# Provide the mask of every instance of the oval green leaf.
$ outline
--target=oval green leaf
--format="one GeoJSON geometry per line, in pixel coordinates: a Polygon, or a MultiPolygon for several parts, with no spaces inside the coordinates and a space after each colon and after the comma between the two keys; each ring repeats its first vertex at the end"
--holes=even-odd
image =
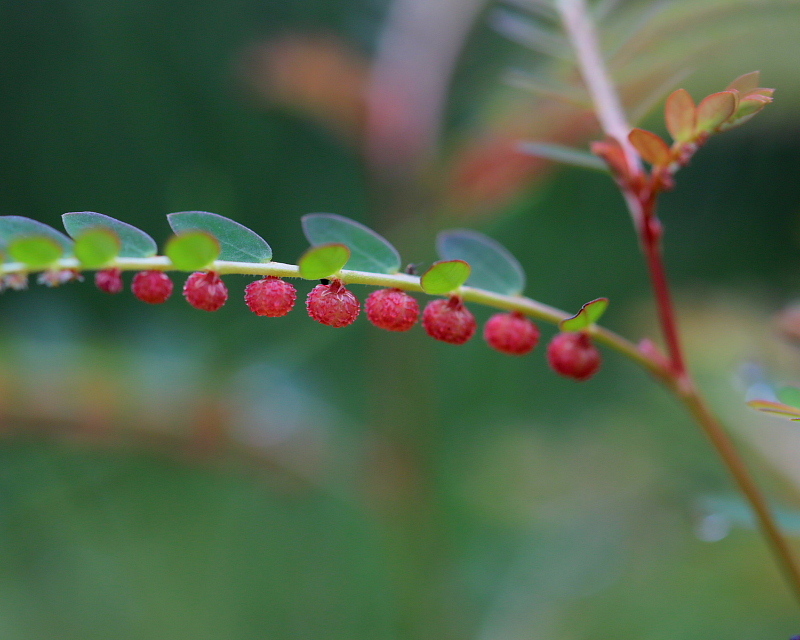
{"type": "Polygon", "coordinates": [[[463,260],[471,266],[471,274],[467,283],[471,286],[506,295],[520,295],[525,287],[525,274],[520,264],[508,250],[495,240],[481,233],[466,229],[442,231],[437,237],[437,250],[442,260],[463,260]]]}
{"type": "Polygon", "coordinates": [[[72,240],[62,233],[47,225],[32,219],[20,216],[0,216],[0,245],[8,245],[16,239],[24,237],[45,237],[57,243],[62,248],[62,254],[68,256],[72,254],[73,246],[72,240]]]}
{"type": "Polygon", "coordinates": [[[470,278],[471,268],[469,264],[462,260],[449,260],[435,263],[422,275],[420,283],[424,291],[429,294],[436,295],[447,294],[457,289],[461,286],[470,278]]]}
{"type": "Polygon", "coordinates": [[[105,266],[119,255],[121,244],[119,237],[111,229],[103,227],[88,228],[77,235],[75,241],[74,252],[76,257],[83,267],[91,269],[105,266]]]}
{"type": "Polygon", "coordinates": [[[599,298],[583,305],[580,311],[574,316],[564,320],[559,323],[559,327],[562,331],[575,332],[584,330],[597,322],[607,309],[610,301],[606,298],[599,298]]]}
{"type": "Polygon", "coordinates": [[[300,275],[304,278],[313,280],[327,278],[341,270],[348,262],[351,256],[351,252],[348,246],[338,243],[332,243],[313,247],[308,250],[299,260],[300,275]]]}
{"type": "Polygon", "coordinates": [[[155,256],[157,252],[157,245],[154,239],[146,233],[134,226],[103,214],[88,212],[70,212],[62,215],[62,222],[68,234],[76,239],[86,229],[101,227],[109,229],[114,232],[120,241],[119,256],[124,257],[139,258],[155,256]]]}
{"type": "Polygon", "coordinates": [[[26,237],[19,237],[11,241],[8,247],[9,254],[13,260],[23,263],[32,268],[40,268],[49,266],[58,260],[63,255],[63,249],[61,245],[50,237],[40,236],[30,236],[26,237]]]}
{"type": "Polygon", "coordinates": [[[271,261],[273,253],[269,244],[259,235],[247,227],[226,217],[213,213],[198,211],[186,211],[166,215],[172,229],[177,233],[193,229],[203,230],[216,237],[220,244],[221,249],[219,259],[231,261],[254,263],[266,263],[271,261]]]}
{"type": "Polygon", "coordinates": [[[362,224],[340,215],[324,213],[316,213],[303,216],[301,220],[304,233],[309,242],[314,246],[325,244],[343,244],[349,248],[351,255],[346,265],[348,269],[388,274],[397,273],[401,266],[401,258],[396,249],[383,237],[362,224]]]}
{"type": "Polygon", "coordinates": [[[207,232],[199,230],[193,230],[180,233],[170,238],[165,248],[165,253],[175,267],[185,271],[194,271],[204,269],[214,262],[220,254],[220,245],[217,239],[207,232]]]}

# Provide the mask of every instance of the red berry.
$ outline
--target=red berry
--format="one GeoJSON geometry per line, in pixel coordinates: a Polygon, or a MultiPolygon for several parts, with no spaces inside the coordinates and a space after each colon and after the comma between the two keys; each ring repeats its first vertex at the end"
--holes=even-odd
{"type": "Polygon", "coordinates": [[[472,313],[465,307],[461,298],[456,295],[448,299],[439,299],[431,301],[426,307],[423,313],[423,325],[427,333],[434,338],[452,344],[462,345],[472,338],[477,328],[477,323],[472,313]]]}
{"type": "Polygon", "coordinates": [[[530,320],[517,311],[509,313],[501,313],[493,315],[484,326],[484,338],[491,347],[503,353],[511,355],[524,355],[531,351],[538,343],[540,335],[539,328],[530,320]]]}
{"type": "Polygon", "coordinates": [[[96,272],[95,277],[95,284],[100,290],[110,294],[119,294],[123,289],[123,283],[121,275],[121,270],[116,268],[112,268],[101,270],[96,272]]]}
{"type": "Polygon", "coordinates": [[[555,336],[548,346],[547,353],[549,364],[557,373],[581,381],[589,379],[598,371],[601,363],[601,354],[593,344],[589,335],[583,332],[564,332],[555,336]]]}
{"type": "Polygon", "coordinates": [[[343,327],[352,324],[358,316],[360,311],[360,305],[358,299],[343,284],[340,280],[334,280],[329,284],[321,284],[314,287],[308,295],[306,302],[307,309],[310,317],[323,324],[334,327],[343,327]]]}
{"type": "Polygon", "coordinates": [[[183,288],[183,296],[195,308],[208,311],[216,311],[224,305],[228,297],[228,290],[218,273],[211,271],[207,272],[194,272],[188,278],[183,288]]]}
{"type": "Polygon", "coordinates": [[[269,276],[248,284],[245,290],[245,301],[251,311],[260,316],[281,317],[289,313],[292,309],[296,300],[296,290],[293,285],[275,276],[269,276]]]}
{"type": "Polygon", "coordinates": [[[392,289],[383,289],[372,292],[365,301],[365,308],[369,321],[377,327],[392,331],[409,331],[417,321],[419,316],[419,308],[418,301],[398,288],[392,289]]]}
{"type": "Polygon", "coordinates": [[[145,302],[152,304],[158,304],[166,302],[172,294],[173,288],[173,284],[169,277],[163,272],[154,270],[138,272],[134,277],[132,283],[131,288],[136,297],[145,302]]]}

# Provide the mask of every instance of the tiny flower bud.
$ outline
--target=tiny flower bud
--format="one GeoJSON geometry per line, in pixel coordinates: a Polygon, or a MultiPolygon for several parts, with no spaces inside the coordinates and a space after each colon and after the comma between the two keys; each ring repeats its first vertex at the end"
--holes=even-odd
{"type": "Polygon", "coordinates": [[[98,270],[95,275],[95,283],[98,289],[110,294],[119,294],[123,289],[123,283],[121,275],[121,270],[116,268],[98,270]]]}
{"type": "Polygon", "coordinates": [[[53,288],[72,281],[83,281],[83,277],[80,272],[74,269],[65,269],[61,270],[48,270],[39,274],[37,278],[37,283],[43,285],[53,288]]]}
{"type": "Polygon", "coordinates": [[[493,315],[484,326],[484,338],[490,346],[498,351],[511,355],[524,355],[528,353],[539,343],[540,332],[537,326],[530,320],[517,311],[510,313],[501,313],[493,315]]]}
{"type": "Polygon", "coordinates": [[[601,362],[600,352],[593,344],[589,335],[583,332],[564,332],[555,336],[548,346],[547,353],[549,363],[553,370],[562,375],[580,381],[586,380],[593,376],[599,369],[601,362]]]}
{"type": "Polygon", "coordinates": [[[132,282],[131,289],[135,296],[145,302],[152,304],[158,304],[166,302],[172,294],[173,288],[173,284],[171,280],[165,273],[155,270],[139,272],[135,275],[132,282]]]}
{"type": "Polygon", "coordinates": [[[308,295],[306,302],[307,310],[310,317],[323,324],[337,328],[347,326],[353,323],[360,313],[360,305],[354,294],[347,289],[340,280],[332,280],[330,284],[321,284],[314,287],[308,295]]]}
{"type": "Polygon", "coordinates": [[[194,272],[188,278],[183,288],[183,296],[195,308],[208,311],[216,311],[224,305],[228,297],[228,290],[218,273],[211,271],[207,272],[194,272]]]}
{"type": "Polygon", "coordinates": [[[369,321],[377,327],[392,331],[409,331],[417,321],[419,316],[419,305],[414,298],[397,288],[373,291],[365,301],[365,308],[369,321]]]}
{"type": "Polygon", "coordinates": [[[457,296],[453,296],[448,299],[439,299],[429,302],[423,313],[423,325],[427,333],[434,338],[452,344],[460,345],[465,343],[472,338],[477,328],[477,323],[472,313],[465,307],[461,298],[457,296]]]}
{"type": "Polygon", "coordinates": [[[25,272],[13,272],[0,277],[0,292],[10,289],[18,291],[26,290],[28,287],[28,274],[25,272]]]}
{"type": "Polygon", "coordinates": [[[269,276],[248,284],[245,290],[245,301],[252,312],[260,316],[275,317],[286,316],[292,309],[296,300],[296,290],[293,285],[275,276],[269,276]]]}

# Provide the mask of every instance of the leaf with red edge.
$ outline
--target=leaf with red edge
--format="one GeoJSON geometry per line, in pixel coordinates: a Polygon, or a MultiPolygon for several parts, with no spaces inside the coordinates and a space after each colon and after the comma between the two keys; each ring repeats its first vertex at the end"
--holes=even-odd
{"type": "Polygon", "coordinates": [[[626,180],[630,178],[628,166],[624,150],[619,142],[615,138],[607,137],[604,140],[591,143],[591,151],[607,163],[615,177],[619,179],[626,180]]]}
{"type": "Polygon", "coordinates": [[[609,303],[608,298],[599,298],[584,304],[579,312],[575,315],[567,319],[563,320],[559,323],[559,329],[563,331],[574,332],[581,331],[590,327],[600,319],[608,307],[609,303]]]}
{"type": "Polygon", "coordinates": [[[667,166],[672,160],[669,146],[661,137],[654,133],[643,129],[635,128],[629,133],[629,140],[645,161],[654,166],[667,166]]]}
{"type": "Polygon", "coordinates": [[[725,89],[729,91],[737,91],[741,94],[744,95],[759,87],[758,86],[760,81],[760,71],[753,71],[740,76],[730,83],[725,89]]]}
{"type": "Polygon", "coordinates": [[[694,136],[695,125],[696,121],[696,109],[694,101],[689,93],[684,89],[678,89],[670,95],[667,99],[665,107],[665,119],[667,128],[673,139],[678,142],[690,142],[694,136]]]}
{"type": "Polygon", "coordinates": [[[731,117],[737,109],[738,97],[737,93],[733,91],[724,91],[712,94],[703,99],[697,108],[697,115],[696,132],[712,133],[723,123],[731,117]]]}

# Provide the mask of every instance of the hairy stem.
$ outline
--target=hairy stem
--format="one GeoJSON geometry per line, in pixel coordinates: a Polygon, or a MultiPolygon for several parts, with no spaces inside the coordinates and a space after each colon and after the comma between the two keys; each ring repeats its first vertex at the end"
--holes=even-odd
{"type": "MultiPolygon", "coordinates": [[[[756,484],[735,444],[698,391],[685,364],[685,359],[680,342],[676,316],[663,260],[661,239],[662,229],[655,212],[655,193],[648,188],[633,189],[630,182],[620,187],[640,237],[640,241],[647,263],[659,318],[670,359],[669,371],[661,379],[685,405],[706,435],[752,508],[760,527],[796,597],[800,600],[800,568],[789,543],[778,526],[765,497],[756,484]]],[[[592,98],[599,121],[605,134],[618,140],[623,147],[631,175],[646,178],[638,154],[628,140],[629,126],[616,90],[610,79],[604,64],[595,30],[584,0],[555,0],[560,16],[577,57],[579,69],[592,98]]]]}

